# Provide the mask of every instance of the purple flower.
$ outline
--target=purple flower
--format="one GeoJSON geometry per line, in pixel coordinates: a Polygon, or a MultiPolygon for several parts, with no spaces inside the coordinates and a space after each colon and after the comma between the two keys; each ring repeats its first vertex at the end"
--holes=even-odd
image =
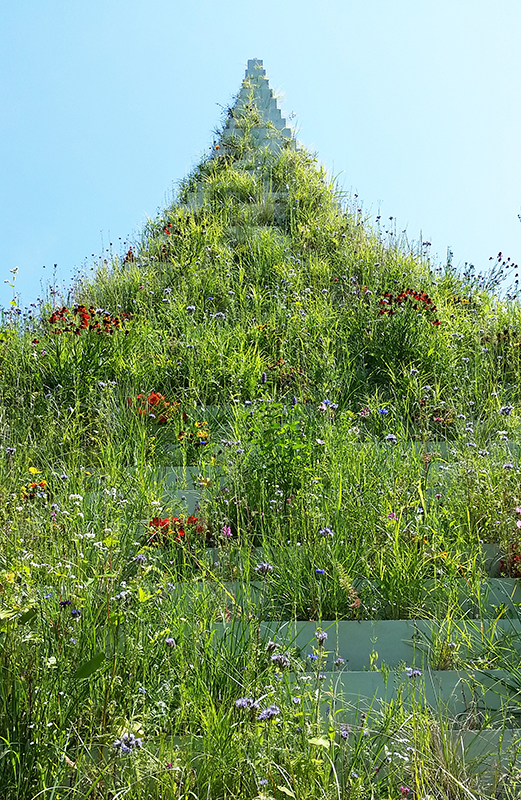
{"type": "Polygon", "coordinates": [[[329,637],[328,636],[327,632],[321,631],[316,631],[315,633],[315,637],[319,646],[322,647],[327,639],[329,637]]]}
{"type": "Polygon", "coordinates": [[[78,619],[81,615],[81,610],[75,608],[71,610],[71,615],[74,619],[78,619]]]}
{"type": "Polygon", "coordinates": [[[261,562],[255,567],[255,571],[260,575],[265,576],[273,572],[273,566],[267,562],[261,562]]]}
{"type": "Polygon", "coordinates": [[[142,554],[139,554],[135,556],[133,560],[137,563],[142,564],[146,563],[147,559],[146,555],[142,554]]]}
{"type": "Polygon", "coordinates": [[[259,713],[258,717],[258,721],[265,722],[263,721],[268,721],[280,714],[280,708],[277,706],[272,704],[270,707],[265,709],[259,713]]]}
{"type": "Polygon", "coordinates": [[[140,738],[136,738],[133,733],[125,733],[121,738],[117,740],[113,743],[113,747],[120,750],[121,755],[126,755],[132,753],[134,749],[142,747],[142,741],[140,738]]]}
{"type": "Polygon", "coordinates": [[[232,534],[230,525],[224,525],[221,532],[223,536],[227,539],[231,538],[232,534]]]}
{"type": "Polygon", "coordinates": [[[422,673],[423,672],[419,669],[408,668],[407,667],[406,672],[407,677],[421,677],[422,673]]]}
{"type": "Polygon", "coordinates": [[[264,386],[267,382],[267,374],[264,372],[263,372],[261,377],[261,381],[264,386]]]}
{"type": "Polygon", "coordinates": [[[333,538],[335,534],[331,527],[327,526],[324,527],[317,532],[325,538],[333,538]]]}
{"type": "Polygon", "coordinates": [[[290,664],[290,659],[284,654],[275,654],[271,656],[271,663],[275,666],[281,669],[285,669],[289,668],[290,664]]]}
{"type": "Polygon", "coordinates": [[[315,568],[315,574],[320,575],[321,575],[325,574],[325,570],[320,568],[315,568]]]}
{"type": "Polygon", "coordinates": [[[254,700],[250,697],[243,697],[235,700],[235,707],[238,709],[245,710],[254,707],[254,700]]]}

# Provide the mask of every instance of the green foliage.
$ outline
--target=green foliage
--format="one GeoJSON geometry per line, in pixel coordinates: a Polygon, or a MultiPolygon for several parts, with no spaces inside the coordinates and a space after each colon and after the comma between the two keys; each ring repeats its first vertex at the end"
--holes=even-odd
{"type": "MultiPolygon", "coordinates": [[[[504,576],[520,577],[519,407],[521,323],[518,305],[494,293],[504,265],[498,262],[486,277],[432,266],[424,246],[414,248],[392,228],[370,227],[355,199],[344,199],[312,155],[289,146],[276,153],[254,146],[255,109],[238,120],[243,135],[201,163],[181,185],[176,200],[146,224],[142,237],[126,253],[99,263],[62,298],[56,290],[22,326],[15,309],[5,313],[0,334],[0,637],[0,785],[7,800],[90,798],[398,798],[406,786],[410,797],[493,797],[500,784],[496,775],[487,789],[460,755],[449,728],[453,711],[433,712],[425,684],[403,684],[403,664],[380,664],[376,644],[367,655],[366,671],[380,675],[389,689],[388,702],[354,706],[347,690],[349,674],[317,640],[303,650],[289,632],[298,621],[315,620],[319,634],[331,623],[424,618],[442,620],[442,632],[424,645],[433,668],[472,670],[505,667],[501,686],[515,695],[520,683],[512,654],[520,649],[517,594],[499,603],[483,589],[487,573],[485,544],[497,547],[504,576]],[[478,615],[475,636],[460,622],[478,615]],[[507,618],[513,625],[507,637],[496,623],[507,618]]],[[[460,725],[512,725],[512,704],[457,717],[460,725]]],[[[515,772],[508,767],[501,780],[505,796],[517,796],[515,772]]]]}

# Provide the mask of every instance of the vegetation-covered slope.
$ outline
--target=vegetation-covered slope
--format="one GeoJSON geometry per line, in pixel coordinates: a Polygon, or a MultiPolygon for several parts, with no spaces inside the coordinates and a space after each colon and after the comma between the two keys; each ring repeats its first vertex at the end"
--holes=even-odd
{"type": "MultiPolygon", "coordinates": [[[[428,244],[410,245],[389,220],[372,230],[356,202],[348,209],[314,158],[290,147],[275,154],[257,149],[246,136],[204,161],[182,185],[175,203],[147,225],[140,240],[125,253],[97,264],[92,278],[79,280],[66,298],[53,293],[36,314],[3,320],[0,384],[1,595],[0,780],[6,798],[241,797],[363,797],[458,797],[458,772],[445,762],[439,790],[431,784],[441,764],[429,714],[418,707],[414,716],[398,705],[372,733],[361,728],[351,736],[322,705],[319,674],[308,670],[324,656],[319,634],[310,660],[294,648],[274,660],[275,646],[240,632],[239,621],[443,618],[480,613],[484,542],[503,547],[503,573],[518,577],[519,478],[518,459],[521,323],[518,304],[494,293],[503,270],[514,266],[499,255],[488,277],[457,274],[450,264],[435,268],[427,257],[428,244]],[[405,743],[396,760],[386,754],[391,719],[405,743]],[[317,681],[299,693],[278,676],[289,672],[317,681]],[[222,640],[210,632],[215,622],[230,624],[233,636],[222,640]],[[407,757],[421,739],[424,758],[407,757]]],[[[472,658],[484,666],[518,667],[490,644],[472,658]]]]}

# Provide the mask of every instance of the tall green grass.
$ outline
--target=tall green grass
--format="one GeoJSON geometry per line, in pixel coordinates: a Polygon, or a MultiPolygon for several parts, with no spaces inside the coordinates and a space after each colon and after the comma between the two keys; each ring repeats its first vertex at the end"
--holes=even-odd
{"type": "MultiPolygon", "coordinates": [[[[279,663],[261,625],[266,622],[345,620],[436,618],[457,633],[459,620],[493,613],[483,600],[486,543],[503,551],[503,573],[518,578],[520,377],[521,331],[518,303],[499,296],[502,259],[483,277],[430,263],[427,246],[413,246],[391,228],[370,226],[355,198],[342,198],[314,157],[302,150],[257,151],[246,136],[227,155],[206,159],[180,187],[176,201],[148,223],[130,250],[96,264],[92,276],[80,276],[66,297],[53,289],[35,314],[4,313],[0,340],[0,637],[0,784],[5,800],[85,798],[484,798],[517,796],[519,780],[514,757],[480,773],[453,736],[454,719],[427,708],[420,684],[413,698],[403,685],[396,701],[375,703],[369,716],[342,723],[347,704],[337,677],[320,678],[321,649],[315,645],[316,663],[291,646],[279,663]],[[195,490],[200,498],[194,512],[183,498],[195,490]]],[[[480,645],[447,651],[445,638],[427,644],[435,668],[505,666],[514,705],[486,724],[510,731],[517,718],[518,675],[505,642],[486,624],[480,645]]],[[[518,619],[517,607],[495,609],[492,617],[518,619]]]]}

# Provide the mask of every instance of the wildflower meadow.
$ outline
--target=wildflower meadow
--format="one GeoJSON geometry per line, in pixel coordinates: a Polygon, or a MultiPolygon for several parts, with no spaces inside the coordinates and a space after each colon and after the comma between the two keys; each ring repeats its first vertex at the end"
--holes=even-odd
{"type": "Polygon", "coordinates": [[[216,144],[137,240],[101,257],[66,290],[53,285],[37,304],[5,310],[0,329],[0,795],[7,800],[189,800],[312,800],[421,800],[519,798],[521,729],[521,478],[521,312],[517,295],[517,266],[500,252],[485,273],[432,262],[428,242],[412,243],[389,220],[369,220],[357,197],[343,196],[313,155],[289,141],[274,149],[258,146],[252,132],[258,122],[252,109],[235,119],[242,136],[216,144]]]}

